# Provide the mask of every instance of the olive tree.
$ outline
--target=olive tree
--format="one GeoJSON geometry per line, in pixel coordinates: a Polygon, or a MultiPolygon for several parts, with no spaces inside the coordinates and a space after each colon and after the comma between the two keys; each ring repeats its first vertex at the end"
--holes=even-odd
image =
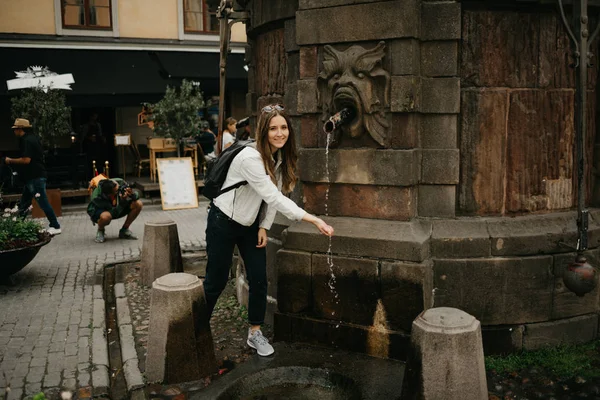
{"type": "Polygon", "coordinates": [[[154,132],[157,136],[174,138],[177,142],[178,156],[180,155],[180,144],[182,138],[191,136],[198,132],[198,128],[201,118],[198,113],[204,106],[203,94],[191,81],[183,80],[181,86],[177,88],[167,86],[166,92],[163,98],[158,102],[154,104],[145,104],[151,111],[151,115],[150,120],[154,122],[154,132]]]}

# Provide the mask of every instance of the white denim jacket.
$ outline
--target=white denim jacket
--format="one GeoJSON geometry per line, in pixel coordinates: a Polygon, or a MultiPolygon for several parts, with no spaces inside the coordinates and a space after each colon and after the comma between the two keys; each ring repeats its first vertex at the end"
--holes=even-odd
{"type": "Polygon", "coordinates": [[[305,216],[306,212],[291,200],[281,193],[282,182],[281,171],[281,156],[275,166],[275,174],[278,184],[277,186],[273,183],[264,166],[260,153],[254,148],[250,146],[240,151],[231,164],[222,188],[226,188],[244,180],[248,182],[248,184],[220,195],[213,200],[214,204],[225,214],[240,224],[246,226],[251,226],[256,219],[260,210],[263,199],[267,205],[266,213],[263,209],[259,223],[259,227],[269,230],[278,211],[291,220],[300,220],[305,216]]]}

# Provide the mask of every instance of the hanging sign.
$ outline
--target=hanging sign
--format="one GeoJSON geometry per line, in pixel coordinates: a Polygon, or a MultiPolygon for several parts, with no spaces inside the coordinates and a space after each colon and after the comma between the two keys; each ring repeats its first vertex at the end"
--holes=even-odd
{"type": "Polygon", "coordinates": [[[127,146],[131,145],[131,135],[129,134],[115,134],[114,137],[115,146],[127,146]]]}
{"type": "Polygon", "coordinates": [[[12,90],[39,87],[46,93],[49,89],[58,89],[71,90],[70,85],[75,82],[72,74],[58,74],[49,70],[47,67],[37,66],[32,66],[25,71],[17,72],[15,71],[17,78],[6,81],[8,90],[12,90]]]}

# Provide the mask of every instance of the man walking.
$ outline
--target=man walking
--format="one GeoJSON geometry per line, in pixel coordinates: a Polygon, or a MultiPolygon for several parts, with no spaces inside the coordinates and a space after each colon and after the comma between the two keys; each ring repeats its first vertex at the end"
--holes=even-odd
{"type": "Polygon", "coordinates": [[[42,146],[39,138],[33,133],[31,124],[28,119],[17,118],[12,127],[14,134],[19,138],[20,158],[5,158],[6,165],[15,165],[21,179],[24,184],[23,192],[19,204],[19,213],[24,218],[32,203],[34,197],[45,214],[49,221],[49,227],[46,231],[52,235],[61,234],[61,228],[56,216],[48,200],[46,192],[46,184],[47,176],[45,166],[42,146]]]}

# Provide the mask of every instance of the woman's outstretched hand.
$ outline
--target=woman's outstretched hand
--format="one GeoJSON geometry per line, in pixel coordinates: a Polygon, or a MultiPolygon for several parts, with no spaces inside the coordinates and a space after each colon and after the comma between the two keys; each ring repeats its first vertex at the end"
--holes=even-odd
{"type": "Polygon", "coordinates": [[[317,217],[317,221],[314,223],[321,233],[327,236],[333,236],[334,232],[334,228],[326,223],[322,220],[318,218],[317,217]]]}
{"type": "Polygon", "coordinates": [[[305,221],[314,224],[321,233],[327,236],[333,236],[334,232],[334,231],[333,227],[324,222],[323,220],[319,218],[308,213],[306,213],[303,219],[305,221]]]}
{"type": "Polygon", "coordinates": [[[268,237],[267,232],[264,228],[259,228],[258,235],[258,243],[256,247],[259,248],[267,247],[266,246],[268,241],[268,237]]]}

